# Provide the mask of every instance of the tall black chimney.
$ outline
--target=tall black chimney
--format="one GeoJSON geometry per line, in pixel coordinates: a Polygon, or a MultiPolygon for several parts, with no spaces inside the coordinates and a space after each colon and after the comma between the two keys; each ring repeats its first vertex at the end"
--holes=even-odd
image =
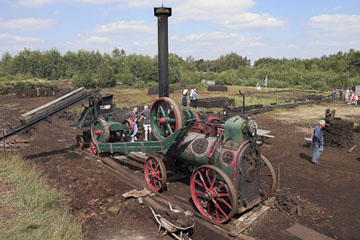
{"type": "Polygon", "coordinates": [[[161,8],[154,8],[154,14],[158,19],[158,58],[159,90],[159,97],[169,97],[168,88],[169,88],[168,75],[168,19],[171,15],[171,8],[159,7],[161,8]]]}

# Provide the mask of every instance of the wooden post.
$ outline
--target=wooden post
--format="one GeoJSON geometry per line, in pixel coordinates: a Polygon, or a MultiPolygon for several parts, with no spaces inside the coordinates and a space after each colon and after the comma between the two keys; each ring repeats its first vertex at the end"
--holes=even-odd
{"type": "Polygon", "coordinates": [[[280,164],[278,164],[278,176],[277,187],[277,191],[280,191],[280,164]]]}
{"type": "Polygon", "coordinates": [[[5,129],[3,129],[3,155],[5,160],[6,158],[6,146],[5,137],[4,139],[5,135],[5,129]]]}

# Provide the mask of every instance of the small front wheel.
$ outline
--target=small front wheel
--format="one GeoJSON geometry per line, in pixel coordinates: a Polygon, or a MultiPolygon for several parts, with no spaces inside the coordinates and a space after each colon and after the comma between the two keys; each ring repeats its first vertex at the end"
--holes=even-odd
{"type": "Polygon", "coordinates": [[[161,159],[154,157],[149,157],[146,161],[144,165],[144,171],[145,179],[147,184],[153,191],[158,192],[162,189],[164,189],[166,185],[167,177],[165,165],[161,159]]]}

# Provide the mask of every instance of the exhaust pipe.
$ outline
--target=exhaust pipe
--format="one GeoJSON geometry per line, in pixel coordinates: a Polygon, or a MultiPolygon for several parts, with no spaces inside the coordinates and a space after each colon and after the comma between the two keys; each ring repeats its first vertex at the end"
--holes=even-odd
{"type": "Polygon", "coordinates": [[[159,86],[159,97],[169,97],[169,93],[168,68],[168,19],[171,15],[171,8],[159,7],[161,8],[154,8],[154,14],[158,19],[158,64],[159,86]]]}

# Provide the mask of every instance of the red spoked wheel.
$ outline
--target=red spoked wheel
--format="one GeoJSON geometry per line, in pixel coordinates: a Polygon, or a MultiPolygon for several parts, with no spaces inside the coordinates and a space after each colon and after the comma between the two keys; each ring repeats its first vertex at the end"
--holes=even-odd
{"type": "Polygon", "coordinates": [[[211,165],[204,165],[195,170],[190,179],[191,196],[196,207],[202,215],[218,223],[223,223],[229,220],[237,211],[237,194],[234,186],[227,174],[219,168],[211,165]]]}
{"type": "Polygon", "coordinates": [[[147,184],[153,191],[158,192],[166,186],[167,177],[165,165],[161,159],[153,157],[149,157],[146,161],[144,165],[144,171],[145,179],[147,184]]]}
{"type": "Polygon", "coordinates": [[[84,148],[84,139],[82,135],[78,135],[76,136],[77,146],[79,150],[80,150],[84,148]]]}
{"type": "Polygon", "coordinates": [[[89,145],[90,153],[94,155],[97,155],[97,148],[94,142],[92,140],[89,145]]]}
{"type": "Polygon", "coordinates": [[[125,120],[124,123],[124,129],[123,134],[124,132],[124,137],[125,141],[129,141],[131,140],[131,136],[133,133],[135,128],[134,123],[130,120],[125,120]]]}
{"type": "Polygon", "coordinates": [[[264,200],[268,198],[274,191],[276,186],[276,175],[273,167],[269,160],[265,157],[266,156],[261,155],[261,159],[260,176],[260,189],[259,189],[262,200],[264,200]]]}

